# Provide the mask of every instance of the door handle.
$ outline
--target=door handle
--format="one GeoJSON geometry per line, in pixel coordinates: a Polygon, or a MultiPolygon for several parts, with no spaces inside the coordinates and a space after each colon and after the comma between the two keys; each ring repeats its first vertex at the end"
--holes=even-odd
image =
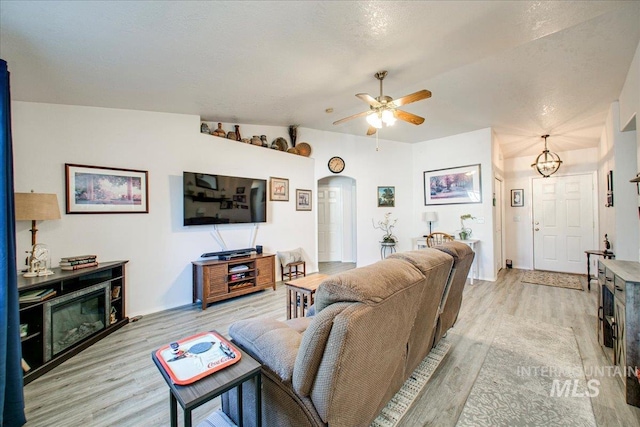
{"type": "Polygon", "coordinates": [[[539,231],[539,227],[538,229],[536,226],[535,231],[539,231]]]}

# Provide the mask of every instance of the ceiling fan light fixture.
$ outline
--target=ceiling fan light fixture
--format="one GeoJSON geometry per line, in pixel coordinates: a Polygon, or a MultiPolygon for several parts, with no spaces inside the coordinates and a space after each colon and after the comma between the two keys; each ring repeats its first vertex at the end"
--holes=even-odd
{"type": "Polygon", "coordinates": [[[372,113],[367,115],[366,119],[369,124],[374,127],[378,129],[382,128],[382,118],[381,118],[379,113],[372,112],[372,113]]]}
{"type": "Polygon", "coordinates": [[[391,126],[395,124],[396,120],[396,118],[393,111],[389,109],[385,109],[382,113],[382,117],[381,118],[383,123],[387,126],[391,126]]]}
{"type": "Polygon", "coordinates": [[[545,141],[545,148],[543,152],[539,155],[537,157],[534,163],[530,165],[535,168],[539,174],[546,178],[557,172],[560,166],[563,162],[557,154],[549,151],[547,147],[547,139],[550,135],[543,135],[542,137],[545,141]]]}

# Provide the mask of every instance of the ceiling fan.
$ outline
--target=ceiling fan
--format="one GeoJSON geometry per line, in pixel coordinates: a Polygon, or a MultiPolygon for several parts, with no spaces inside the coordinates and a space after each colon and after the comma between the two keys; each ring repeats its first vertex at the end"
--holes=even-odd
{"type": "Polygon", "coordinates": [[[365,93],[356,94],[356,96],[369,104],[370,110],[347,117],[333,122],[334,126],[352,119],[365,116],[369,125],[367,135],[374,135],[376,131],[384,126],[391,126],[398,119],[417,125],[422,124],[425,119],[414,114],[398,109],[398,108],[407,104],[432,97],[432,93],[427,90],[422,90],[394,100],[391,97],[383,95],[383,80],[387,75],[387,71],[380,71],[373,76],[380,81],[380,96],[375,98],[365,93]]]}

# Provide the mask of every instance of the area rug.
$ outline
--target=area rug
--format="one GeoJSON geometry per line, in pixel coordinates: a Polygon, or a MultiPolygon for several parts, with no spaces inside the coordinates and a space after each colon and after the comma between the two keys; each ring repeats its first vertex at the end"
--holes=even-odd
{"type": "Polygon", "coordinates": [[[594,390],[587,387],[584,370],[573,330],[539,322],[535,323],[504,314],[501,322],[457,423],[458,427],[476,426],[597,426],[589,396],[594,390]]]}
{"type": "Polygon", "coordinates": [[[399,422],[408,410],[443,359],[449,350],[451,345],[446,337],[440,340],[438,344],[417,367],[409,378],[405,382],[401,388],[380,412],[376,419],[372,422],[371,427],[392,427],[397,426],[399,422]]]}
{"type": "Polygon", "coordinates": [[[579,275],[545,271],[536,270],[532,271],[525,271],[520,282],[572,289],[583,290],[583,286],[582,283],[583,277],[579,275]]]}

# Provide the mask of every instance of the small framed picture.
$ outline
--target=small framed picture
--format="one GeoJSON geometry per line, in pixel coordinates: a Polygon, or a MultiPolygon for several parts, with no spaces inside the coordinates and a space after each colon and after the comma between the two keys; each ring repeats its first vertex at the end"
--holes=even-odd
{"type": "Polygon", "coordinates": [[[312,211],[312,190],[296,189],[296,211],[312,211]]]}
{"type": "Polygon", "coordinates": [[[524,205],[524,190],[522,189],[512,189],[511,192],[511,206],[514,207],[523,207],[524,205]]]}
{"type": "Polygon", "coordinates": [[[395,187],[391,186],[386,186],[382,187],[378,187],[377,194],[378,203],[378,207],[395,207],[395,187]]]}
{"type": "Polygon", "coordinates": [[[285,178],[270,177],[270,201],[289,201],[289,180],[285,178]]]}
{"type": "Polygon", "coordinates": [[[127,213],[149,213],[148,199],[148,171],[107,167],[71,164],[65,164],[66,204],[66,214],[127,213]]]}

